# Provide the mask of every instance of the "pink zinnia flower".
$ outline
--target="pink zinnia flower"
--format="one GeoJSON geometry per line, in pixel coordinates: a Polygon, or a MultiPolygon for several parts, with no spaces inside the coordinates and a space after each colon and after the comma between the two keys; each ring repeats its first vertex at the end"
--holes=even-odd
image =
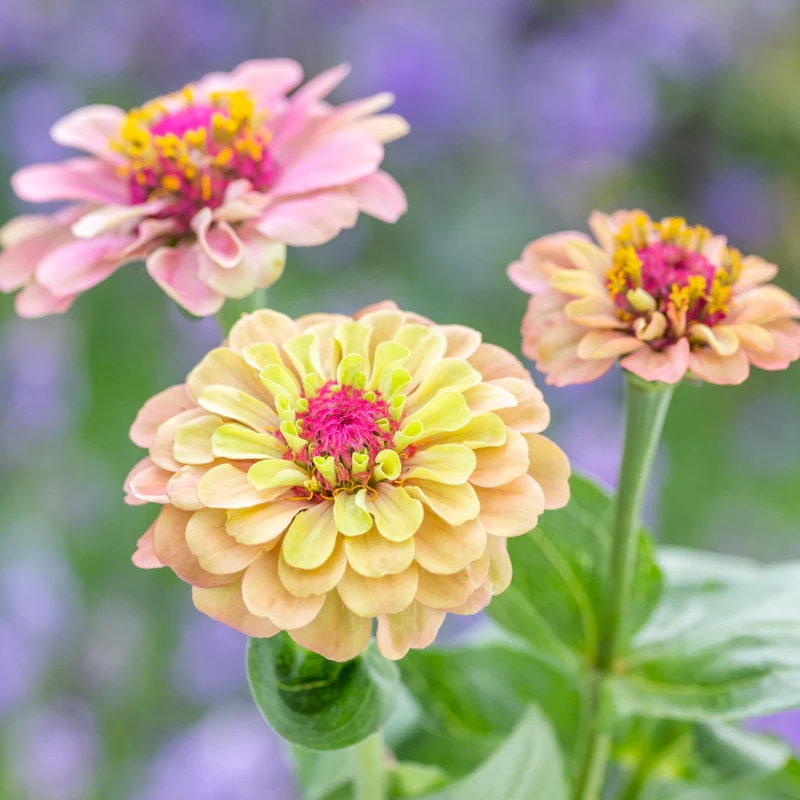
{"type": "Polygon", "coordinates": [[[315,314],[295,320],[265,309],[243,317],[232,328],[227,345],[209,352],[183,384],[166,390],[145,404],[131,430],[132,440],[150,451],[127,478],[128,503],[161,503],[158,519],[141,540],[133,561],[142,568],[167,566],[192,587],[195,605],[208,615],[252,636],[267,637],[285,629],[297,643],[335,661],[350,660],[365,648],[376,618],[378,648],[393,660],[432,642],[447,613],[475,614],[509,586],[512,572],[505,539],[527,533],[545,510],[567,504],[569,464],[563,452],[541,433],[549,423],[549,410],[526,370],[510,353],[481,341],[479,332],[457,325],[439,326],[385,303],[355,316],[315,314]]]}
{"type": "Polygon", "coordinates": [[[334,108],[324,100],[349,72],[344,65],[321,74],[288,96],[302,81],[302,68],[290,59],[247,61],[230,73],[213,73],[178,93],[159,98],[127,113],[113,106],[95,105],[75,111],[54,124],[51,134],[56,143],[86,151],[91,155],[23,168],[11,180],[18,197],[33,202],[70,201],[74,204],[53,217],[22,217],[3,229],[0,259],[0,291],[21,289],[16,308],[23,317],[64,312],[78,294],[97,284],[125,263],[145,258],[148,272],[169,296],[199,317],[217,312],[227,297],[240,298],[272,284],[282,273],[286,247],[323,244],[354,224],[360,211],[392,223],[407,209],[405,195],[394,179],[379,169],[384,154],[383,143],[404,135],[408,126],[400,116],[379,113],[394,101],[388,92],[334,108]]]}
{"type": "Polygon", "coordinates": [[[688,376],[719,384],[739,384],[748,377],[751,364],[766,370],[781,370],[800,357],[800,303],[782,289],[767,283],[777,274],[777,267],[756,256],[744,257],[721,236],[714,236],[707,228],[687,226],[682,218],[668,218],[656,223],[641,211],[620,211],[610,216],[595,211],[589,221],[599,246],[580,232],[566,232],[544,237],[529,244],[520,260],[509,265],[509,276],[517,286],[532,295],[522,326],[523,351],[547,377],[548,383],[558,386],[591,381],[602,375],[622,356],[621,366],[646,380],[673,384],[688,376]]]}

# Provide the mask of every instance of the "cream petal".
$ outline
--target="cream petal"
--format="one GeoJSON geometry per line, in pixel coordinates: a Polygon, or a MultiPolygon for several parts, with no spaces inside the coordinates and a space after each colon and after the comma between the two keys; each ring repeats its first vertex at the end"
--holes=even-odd
{"type": "Polygon", "coordinates": [[[591,330],[585,334],[578,344],[577,354],[580,358],[589,359],[616,357],[633,352],[644,346],[643,342],[628,333],[611,330],[591,330]]]}
{"type": "Polygon", "coordinates": [[[420,568],[416,597],[417,601],[428,607],[442,610],[446,610],[461,605],[483,583],[487,576],[490,564],[490,557],[487,549],[481,556],[459,572],[447,575],[429,573],[425,570],[420,568]]]}
{"type": "Polygon", "coordinates": [[[290,497],[286,497],[275,501],[252,507],[229,512],[227,516],[226,531],[242,545],[272,546],[299,512],[311,507],[312,502],[290,497]]]}
{"type": "Polygon", "coordinates": [[[366,489],[355,492],[340,491],[334,498],[334,516],[337,528],[344,536],[351,537],[366,534],[373,526],[373,520],[366,507],[366,489]]]}
{"type": "Polygon", "coordinates": [[[493,487],[506,483],[518,477],[526,472],[530,464],[528,445],[523,435],[509,428],[507,432],[506,442],[498,447],[481,448],[477,453],[476,467],[469,479],[474,486],[493,487]]]}
{"type": "Polygon", "coordinates": [[[325,604],[315,620],[305,627],[288,632],[292,639],[301,646],[318,653],[329,660],[343,662],[353,659],[365,649],[369,641],[372,626],[370,618],[360,617],[354,614],[345,606],[336,592],[330,592],[326,597],[325,604]]]}
{"type": "Polygon", "coordinates": [[[567,456],[558,446],[545,437],[537,434],[525,434],[524,438],[527,445],[530,463],[528,473],[542,489],[545,499],[544,508],[550,510],[564,507],[568,503],[570,495],[569,480],[571,469],[567,456]]]}
{"type": "Polygon", "coordinates": [[[572,301],[566,304],[564,311],[565,316],[572,322],[595,329],[614,329],[619,327],[620,321],[616,313],[616,306],[607,295],[601,296],[593,295],[572,301]]]}
{"type": "Polygon", "coordinates": [[[323,594],[333,590],[341,578],[347,566],[344,537],[338,537],[337,541],[332,554],[322,566],[309,570],[296,568],[287,564],[281,551],[279,559],[279,574],[283,584],[294,596],[303,598],[316,594],[323,594]]]}
{"type": "Polygon", "coordinates": [[[193,601],[197,609],[208,616],[251,637],[258,638],[268,638],[281,631],[267,618],[253,615],[246,607],[242,598],[242,583],[241,579],[229,585],[213,588],[194,588],[192,594],[193,601]]]}
{"type": "Polygon", "coordinates": [[[442,325],[437,328],[445,335],[448,344],[444,356],[446,358],[468,359],[475,353],[482,342],[482,337],[480,332],[465,326],[459,325],[442,325]]]}
{"type": "Polygon", "coordinates": [[[400,613],[412,603],[417,592],[418,576],[417,566],[413,563],[402,572],[377,578],[365,577],[349,567],[337,586],[337,590],[345,605],[354,613],[363,617],[374,617],[380,614],[400,613]]]}
{"type": "Polygon", "coordinates": [[[245,604],[250,611],[260,617],[267,617],[282,630],[291,630],[305,626],[312,622],[319,613],[325,601],[325,594],[314,595],[299,598],[291,594],[282,584],[278,571],[279,553],[274,550],[262,554],[247,569],[242,580],[242,595],[245,604]]]}
{"type": "Polygon", "coordinates": [[[470,421],[464,426],[456,431],[435,435],[425,440],[431,444],[444,444],[451,443],[462,444],[476,450],[488,447],[496,447],[501,445],[506,441],[507,429],[504,423],[496,414],[485,412],[477,412],[472,414],[470,421]]]}
{"type": "Polygon", "coordinates": [[[575,268],[589,273],[602,282],[606,281],[606,274],[611,264],[608,254],[592,243],[583,239],[571,238],[564,243],[564,255],[575,268]]]}
{"type": "Polygon", "coordinates": [[[583,297],[597,296],[602,297],[606,296],[606,290],[604,284],[596,277],[590,273],[574,269],[564,269],[556,272],[551,279],[551,284],[554,289],[570,296],[583,297]]]}
{"type": "Polygon", "coordinates": [[[302,487],[309,478],[308,473],[293,462],[283,459],[265,459],[254,464],[247,473],[248,480],[257,490],[265,490],[289,487],[302,487]]]}
{"type": "Polygon", "coordinates": [[[285,492],[285,488],[257,490],[249,481],[246,473],[229,464],[221,464],[208,471],[199,481],[197,491],[200,501],[206,506],[213,508],[235,509],[252,507],[278,498],[285,492]]]}
{"type": "Polygon", "coordinates": [[[363,535],[346,537],[344,544],[348,562],[355,571],[366,577],[373,578],[378,578],[391,574],[396,574],[407,569],[414,560],[416,536],[400,542],[391,541],[382,536],[374,526],[370,531],[363,535]]]}
{"type": "Polygon", "coordinates": [[[433,512],[437,514],[451,524],[457,526],[476,518],[480,512],[480,503],[475,490],[469,483],[453,486],[423,480],[419,480],[413,485],[407,486],[407,493],[431,508],[433,512]]]}
{"type": "Polygon", "coordinates": [[[396,343],[408,348],[411,354],[405,366],[413,378],[408,388],[410,392],[420,383],[431,367],[443,357],[448,345],[447,340],[443,333],[436,329],[422,324],[410,323],[402,326],[393,339],[396,343]]]}
{"type": "Polygon", "coordinates": [[[396,660],[404,657],[410,649],[423,649],[432,644],[446,616],[446,612],[435,609],[430,609],[415,601],[408,608],[396,614],[379,616],[376,637],[378,649],[385,658],[396,660]]]}
{"type": "Polygon", "coordinates": [[[470,412],[465,399],[461,393],[450,390],[444,390],[439,393],[419,410],[405,418],[403,428],[415,422],[421,422],[425,436],[457,430],[469,422],[470,418],[470,412]]]}
{"type": "Polygon", "coordinates": [[[199,465],[211,463],[214,459],[211,443],[213,434],[222,424],[222,419],[215,415],[205,415],[182,425],[175,434],[173,453],[175,460],[179,463],[189,465],[199,465]]]}
{"type": "Polygon", "coordinates": [[[438,392],[444,389],[451,389],[460,391],[480,383],[481,379],[480,373],[465,360],[456,358],[444,358],[431,366],[415,391],[410,394],[405,409],[406,413],[412,413],[421,408],[436,396],[438,392]]]}
{"type": "Polygon", "coordinates": [[[259,556],[262,547],[250,547],[238,543],[225,529],[226,511],[216,509],[204,509],[195,512],[190,518],[186,527],[186,540],[190,550],[197,558],[202,568],[213,574],[223,575],[240,572],[251,564],[259,556]]]}
{"type": "Polygon", "coordinates": [[[321,566],[327,561],[333,552],[338,536],[333,509],[333,502],[323,501],[312,507],[301,512],[295,516],[283,540],[281,551],[284,560],[291,566],[307,570],[312,570],[321,566]]]}
{"type": "Polygon", "coordinates": [[[356,319],[370,326],[374,330],[370,339],[370,357],[374,358],[376,349],[381,343],[392,341],[402,325],[405,315],[394,306],[393,308],[382,308],[362,314],[353,315],[356,319]]]}
{"type": "Polygon", "coordinates": [[[229,335],[229,345],[235,351],[240,352],[250,345],[268,343],[279,347],[285,341],[297,335],[298,331],[295,321],[283,314],[269,309],[261,309],[245,316],[236,323],[232,328],[229,335]]]}
{"type": "Polygon", "coordinates": [[[480,345],[472,356],[467,361],[480,372],[484,381],[490,381],[510,377],[518,378],[530,381],[530,375],[520,361],[509,352],[495,345],[485,343],[480,345]]]}
{"type": "Polygon", "coordinates": [[[483,583],[469,595],[465,602],[453,608],[447,609],[448,613],[460,615],[473,615],[478,613],[487,607],[491,601],[493,595],[492,594],[491,582],[488,576],[483,583]]]}
{"type": "Polygon", "coordinates": [[[149,448],[152,444],[158,428],[169,419],[196,406],[184,383],[164,390],[147,401],[138,413],[130,431],[130,438],[138,447],[149,448]]]}
{"type": "Polygon", "coordinates": [[[774,342],[772,335],[765,327],[751,323],[741,323],[725,326],[737,337],[740,342],[741,346],[748,350],[754,350],[760,352],[769,352],[773,350],[774,342]]]}
{"type": "Polygon", "coordinates": [[[476,464],[476,455],[470,448],[460,444],[440,444],[421,449],[405,461],[402,476],[404,480],[415,480],[423,479],[451,485],[462,484],[468,480],[475,470],[476,464]]]}
{"type": "Polygon", "coordinates": [[[724,356],[732,356],[739,348],[739,338],[733,329],[722,325],[711,328],[704,324],[694,323],[689,326],[688,335],[693,342],[700,342],[707,345],[719,355],[724,356]]]}
{"type": "Polygon", "coordinates": [[[206,571],[201,567],[197,558],[190,552],[186,539],[186,528],[192,513],[169,506],[165,506],[156,520],[153,532],[153,552],[161,563],[171,568],[180,579],[195,586],[214,587],[229,583],[234,579],[229,575],[215,575],[206,571]]]}
{"type": "Polygon", "coordinates": [[[488,536],[487,548],[490,559],[490,565],[487,578],[490,583],[491,593],[495,596],[501,594],[510,586],[513,575],[512,563],[507,548],[507,541],[506,537],[488,536]]]}
{"type": "Polygon", "coordinates": [[[281,459],[286,449],[275,436],[254,431],[250,428],[235,424],[223,424],[213,432],[211,445],[214,457],[235,460],[259,460],[267,458],[281,459]]]}
{"type": "Polygon", "coordinates": [[[375,496],[367,498],[366,505],[368,512],[373,516],[379,532],[386,538],[392,541],[401,542],[413,536],[422,520],[424,514],[422,504],[403,488],[384,481],[378,484],[375,496]]]}
{"type": "Polygon", "coordinates": [[[415,544],[414,558],[418,565],[430,573],[447,575],[458,572],[480,557],[486,548],[487,534],[483,524],[477,519],[469,521],[459,526],[453,526],[433,513],[428,512],[413,540],[415,544]]]}
{"type": "Polygon", "coordinates": [[[187,377],[187,385],[192,397],[198,400],[206,388],[212,386],[225,386],[250,395],[255,398],[264,398],[264,390],[258,379],[256,371],[247,363],[241,354],[225,347],[221,347],[210,351],[187,377]]]}
{"type": "Polygon", "coordinates": [[[538,517],[545,509],[545,499],[542,489],[531,476],[526,474],[503,486],[491,488],[478,487],[476,491],[480,502],[480,519],[489,534],[501,536],[516,536],[525,534],[536,526],[538,517]]]}
{"type": "Polygon", "coordinates": [[[173,454],[175,437],[179,429],[185,424],[195,419],[205,416],[205,412],[199,408],[195,407],[178,414],[160,425],[157,430],[150,448],[150,456],[156,464],[164,469],[174,472],[180,469],[181,465],[175,459],[173,454]]]}
{"type": "Polygon", "coordinates": [[[198,402],[207,411],[229,419],[244,423],[257,432],[262,432],[268,429],[277,429],[279,420],[277,415],[265,402],[241,390],[225,385],[215,385],[204,388],[198,402]]]}

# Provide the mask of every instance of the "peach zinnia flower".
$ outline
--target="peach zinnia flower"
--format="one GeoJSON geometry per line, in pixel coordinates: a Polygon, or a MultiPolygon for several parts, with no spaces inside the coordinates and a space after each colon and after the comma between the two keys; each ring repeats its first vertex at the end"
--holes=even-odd
{"type": "Polygon", "coordinates": [[[193,599],[199,610],[252,636],[267,637],[285,629],[298,644],[339,662],[353,658],[365,648],[376,617],[378,647],[392,660],[432,642],[447,613],[474,614],[508,586],[512,575],[505,538],[527,533],[544,510],[567,503],[569,462],[560,449],[540,434],[549,422],[549,410],[524,367],[504,349],[482,343],[478,332],[458,325],[440,326],[384,303],[354,317],[319,313],[296,320],[266,309],[243,317],[232,329],[227,345],[208,353],[183,384],[164,391],[145,404],[131,430],[132,441],[150,450],[127,478],[128,502],[164,504],[156,522],[140,541],[134,561],[140,567],[168,566],[193,588],[193,599]]]}
{"type": "Polygon", "coordinates": [[[16,306],[23,317],[63,312],[78,294],[97,284],[125,263],[145,258],[148,272],[167,294],[196,316],[218,312],[226,297],[241,298],[272,284],[282,273],[286,246],[319,245],[354,225],[360,211],[392,223],[406,210],[406,197],[396,181],[379,169],[384,154],[383,143],[406,134],[408,125],[399,116],[379,113],[394,101],[387,92],[334,108],[324,100],[349,72],[345,66],[321,74],[288,96],[302,82],[302,68],[290,59],[247,61],[230,73],[213,73],[178,93],[159,98],[127,113],[113,106],[97,105],[77,110],[56,123],[50,133],[56,142],[91,154],[52,164],[33,165],[16,172],[11,182],[19,197],[32,202],[71,201],[75,204],[58,216],[16,226],[4,238],[7,251],[0,255],[0,291],[22,290],[16,306]]]}
{"type": "Polygon", "coordinates": [[[544,237],[527,246],[521,260],[509,266],[509,277],[520,288],[533,295],[522,326],[523,351],[547,377],[547,382],[558,386],[588,382],[604,374],[621,355],[623,367],[648,381],[678,382],[687,374],[716,384],[738,384],[748,377],[751,364],[767,370],[783,369],[800,357],[800,326],[792,319],[800,315],[800,303],[780,288],[767,283],[777,274],[777,267],[756,256],[744,256],[706,228],[687,226],[682,218],[668,218],[656,223],[641,211],[621,211],[609,216],[595,211],[589,221],[599,246],[582,233],[566,232],[544,237]]]}

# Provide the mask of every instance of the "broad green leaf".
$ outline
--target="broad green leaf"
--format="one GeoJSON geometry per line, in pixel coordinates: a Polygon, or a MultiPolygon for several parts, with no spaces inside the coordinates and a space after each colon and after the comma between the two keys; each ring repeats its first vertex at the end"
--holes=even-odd
{"type": "Polygon", "coordinates": [[[516,727],[503,744],[479,767],[471,774],[445,789],[425,796],[425,800],[527,800],[532,797],[550,800],[568,800],[569,794],[560,750],[550,724],[540,710],[534,707],[527,710],[516,727]]]}
{"type": "Polygon", "coordinates": [[[361,741],[376,731],[390,716],[395,706],[395,696],[399,687],[399,672],[395,664],[382,658],[372,644],[359,658],[343,663],[331,662],[298,646],[284,633],[269,639],[251,639],[248,651],[248,676],[254,698],[263,715],[276,732],[291,742],[313,750],[329,750],[343,748],[361,741]]]}
{"type": "Polygon", "coordinates": [[[791,748],[785,742],[773,737],[745,730],[736,726],[727,724],[694,725],[694,739],[697,762],[703,772],[712,772],[715,778],[731,780],[739,780],[744,778],[761,777],[777,772],[785,767],[791,758],[791,748]]]}
{"type": "Polygon", "coordinates": [[[645,627],[636,636],[621,673],[610,681],[612,694],[618,713],[704,722],[733,720],[773,713],[800,704],[800,562],[768,567],[741,560],[719,557],[719,564],[734,567],[720,569],[713,563],[718,557],[699,553],[694,562],[689,551],[670,551],[665,559],[666,587],[661,603],[645,627]]]}
{"type": "Polygon", "coordinates": [[[536,702],[553,722],[565,752],[572,752],[581,705],[581,688],[523,644],[503,643],[442,650],[433,648],[412,652],[400,662],[404,683],[417,701],[421,716],[418,726],[396,749],[400,759],[441,766],[455,776],[466,774],[493,751],[518,722],[524,707],[536,702]]]}
{"type": "MultiPolygon", "coordinates": [[[[544,513],[536,527],[526,535],[508,540],[508,547],[514,569],[512,585],[489,606],[489,613],[506,629],[524,638],[555,665],[577,672],[596,662],[599,638],[598,622],[604,598],[604,588],[612,541],[609,525],[612,513],[612,499],[602,490],[584,478],[574,475],[570,482],[572,497],[566,508],[544,513]]],[[[629,630],[635,631],[646,621],[656,604],[661,590],[660,572],[654,560],[652,541],[644,530],[640,536],[639,553],[629,630]]]]}

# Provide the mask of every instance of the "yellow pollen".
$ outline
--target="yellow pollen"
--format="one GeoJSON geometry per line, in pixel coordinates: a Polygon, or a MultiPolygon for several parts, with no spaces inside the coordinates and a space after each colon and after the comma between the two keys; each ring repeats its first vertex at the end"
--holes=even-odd
{"type": "Polygon", "coordinates": [[[708,299],[708,313],[712,314],[717,312],[728,313],[728,303],[730,299],[732,291],[730,286],[723,283],[721,279],[723,276],[718,272],[712,284],[708,299]]]}
{"type": "Polygon", "coordinates": [[[161,180],[161,184],[163,187],[165,189],[172,192],[176,192],[180,190],[181,186],[181,181],[177,176],[173,175],[164,175],[161,180]]]}
{"type": "Polygon", "coordinates": [[[233,150],[229,147],[222,149],[217,156],[217,163],[222,166],[224,166],[231,161],[234,155],[233,150]]]}
{"type": "Polygon", "coordinates": [[[211,183],[210,179],[208,175],[203,175],[201,179],[202,191],[202,196],[204,200],[210,199],[211,195],[211,183]]]}

